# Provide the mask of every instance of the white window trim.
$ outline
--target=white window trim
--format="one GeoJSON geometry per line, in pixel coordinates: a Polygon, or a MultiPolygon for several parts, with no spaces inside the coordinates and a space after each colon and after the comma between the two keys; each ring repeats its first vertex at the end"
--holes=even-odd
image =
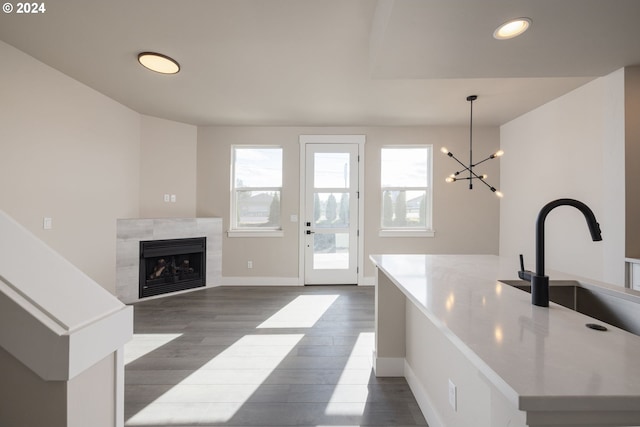
{"type": "Polygon", "coordinates": [[[284,233],[282,229],[276,229],[252,230],[237,229],[235,230],[227,230],[227,236],[232,238],[261,237],[283,237],[284,233]]]}
{"type": "Polygon", "coordinates": [[[385,229],[379,229],[379,237],[435,237],[435,230],[423,229],[392,229],[389,228],[385,229]]]}
{"type": "MultiPolygon", "coordinates": [[[[435,237],[435,231],[433,228],[433,144],[409,144],[405,145],[386,145],[381,147],[380,152],[384,149],[423,148],[427,148],[428,154],[427,187],[401,187],[407,191],[416,190],[425,190],[430,202],[430,216],[429,214],[430,223],[423,227],[416,227],[412,228],[406,227],[382,227],[382,198],[380,205],[380,227],[378,237],[435,237]]],[[[383,188],[380,182],[379,187],[380,196],[387,189],[393,189],[399,187],[387,187],[383,188]]],[[[382,154],[380,154],[380,161],[382,164],[382,154]]],[[[380,165],[380,172],[382,169],[382,165],[380,165]]]]}
{"type": "MultiPolygon", "coordinates": [[[[284,147],[277,145],[231,145],[230,162],[230,205],[229,230],[226,232],[228,237],[238,238],[271,237],[283,237],[284,235],[281,222],[280,227],[273,227],[237,228],[235,217],[234,207],[236,203],[237,190],[235,186],[235,151],[237,148],[246,149],[278,149],[282,150],[283,162],[282,168],[284,169],[284,147]]],[[[280,208],[282,208],[282,187],[248,187],[247,190],[239,190],[242,191],[280,191],[280,208]]],[[[280,215],[282,222],[282,209],[280,215]]]]}

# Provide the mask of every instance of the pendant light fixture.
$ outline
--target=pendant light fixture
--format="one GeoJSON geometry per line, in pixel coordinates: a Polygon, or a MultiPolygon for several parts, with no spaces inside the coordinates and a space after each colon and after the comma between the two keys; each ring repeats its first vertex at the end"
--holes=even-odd
{"type": "Polygon", "coordinates": [[[477,179],[486,186],[499,197],[503,197],[503,194],[494,187],[486,182],[487,174],[478,175],[474,170],[474,167],[491,159],[498,158],[505,153],[501,150],[500,150],[477,163],[473,164],[473,151],[472,147],[473,137],[473,102],[478,98],[477,95],[470,95],[465,99],[470,102],[470,114],[469,137],[469,154],[470,158],[468,166],[463,163],[451,152],[445,147],[440,148],[442,153],[446,154],[460,164],[463,168],[446,178],[446,182],[450,183],[462,180],[469,180],[469,190],[473,189],[473,180],[477,179]],[[468,176],[461,177],[460,174],[465,172],[468,172],[468,176]]]}

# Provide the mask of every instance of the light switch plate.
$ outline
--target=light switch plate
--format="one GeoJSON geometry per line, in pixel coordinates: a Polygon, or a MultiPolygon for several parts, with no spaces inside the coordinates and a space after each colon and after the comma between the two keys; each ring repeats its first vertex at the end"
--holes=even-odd
{"type": "Polygon", "coordinates": [[[52,229],[52,218],[50,217],[44,217],[43,220],[43,229],[48,230],[52,229]]]}
{"type": "Polygon", "coordinates": [[[170,200],[170,195],[168,194],[164,194],[164,202],[169,202],[170,200]]]}
{"type": "Polygon", "coordinates": [[[448,395],[449,403],[453,410],[457,412],[457,388],[455,384],[449,379],[448,384],[448,395]]]}
{"type": "Polygon", "coordinates": [[[170,197],[172,203],[175,203],[176,201],[176,195],[174,194],[173,193],[170,197]]]}

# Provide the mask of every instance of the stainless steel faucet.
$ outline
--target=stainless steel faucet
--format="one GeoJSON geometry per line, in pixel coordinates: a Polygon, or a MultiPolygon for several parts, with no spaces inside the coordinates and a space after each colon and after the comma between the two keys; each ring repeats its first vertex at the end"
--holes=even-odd
{"type": "Polygon", "coordinates": [[[550,211],[559,206],[565,205],[574,207],[581,211],[584,215],[592,237],[593,241],[601,241],[602,239],[600,227],[592,210],[582,202],[572,199],[565,198],[552,201],[545,205],[539,212],[536,223],[536,274],[524,269],[524,263],[521,254],[520,257],[521,270],[517,274],[523,280],[529,281],[531,284],[532,304],[537,306],[548,307],[549,303],[549,278],[544,274],[545,266],[545,227],[544,229],[545,220],[550,211]]]}

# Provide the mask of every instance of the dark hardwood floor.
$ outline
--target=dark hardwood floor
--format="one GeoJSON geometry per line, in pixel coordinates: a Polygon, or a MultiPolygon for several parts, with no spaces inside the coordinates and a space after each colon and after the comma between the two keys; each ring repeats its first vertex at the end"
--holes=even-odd
{"type": "Polygon", "coordinates": [[[374,287],[336,286],[311,287],[221,287],[141,302],[135,305],[135,338],[125,349],[125,412],[126,426],[321,426],[405,426],[426,425],[425,420],[404,378],[375,378],[371,365],[374,324],[374,287]]]}

